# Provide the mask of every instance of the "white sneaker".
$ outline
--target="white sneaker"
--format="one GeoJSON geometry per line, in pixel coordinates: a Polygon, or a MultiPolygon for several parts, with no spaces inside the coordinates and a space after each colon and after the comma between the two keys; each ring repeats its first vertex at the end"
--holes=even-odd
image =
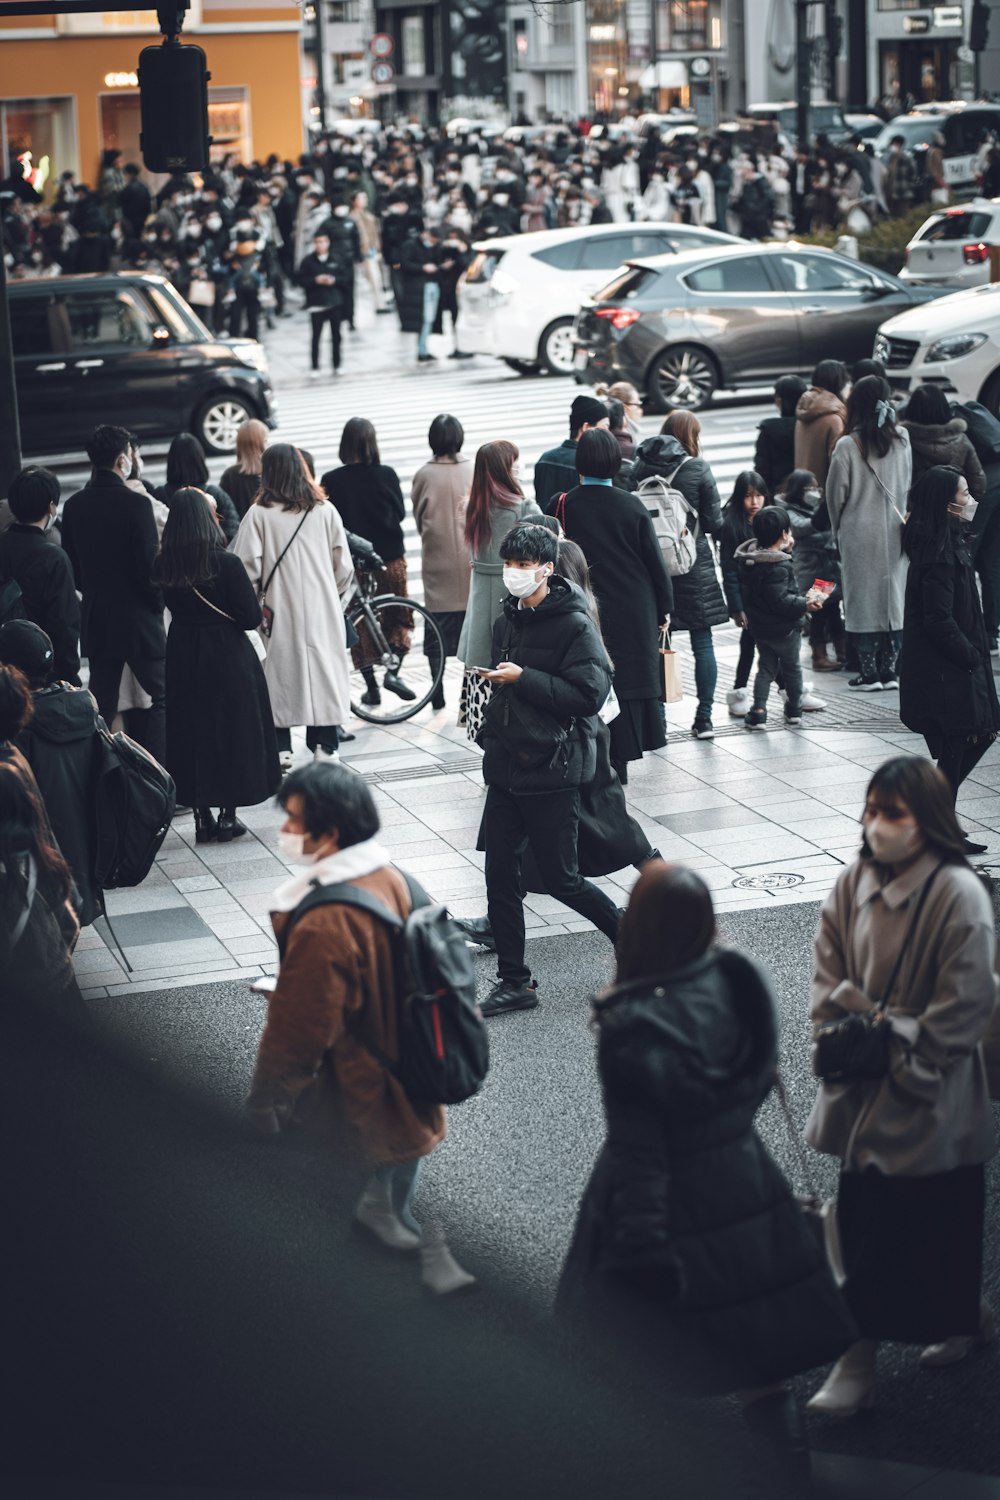
{"type": "Polygon", "coordinates": [[[377,1178],[371,1178],[355,1209],[354,1220],[370,1231],[382,1244],[391,1249],[407,1252],[418,1250],[421,1246],[421,1236],[408,1228],[395,1213],[392,1207],[388,1185],[377,1178]]]}
{"type": "MultiPolygon", "coordinates": [[[[806,712],[815,712],[824,710],[827,706],[827,702],[812,691],[813,684],[804,682],[800,708],[806,712]]],[[[783,688],[779,695],[787,703],[787,693],[783,688]]]]}
{"type": "Polygon", "coordinates": [[[860,1410],[870,1408],[874,1403],[875,1357],[877,1345],[872,1341],[863,1340],[852,1346],[838,1361],[823,1386],[806,1404],[806,1411],[845,1418],[856,1415],[860,1410]]]}
{"type": "Polygon", "coordinates": [[[283,775],[289,773],[293,768],[293,754],[291,750],[279,752],[279,763],[280,769],[283,775]]]}
{"type": "Polygon", "coordinates": [[[313,758],[314,762],[319,763],[333,762],[338,763],[340,762],[339,750],[329,751],[321,746],[317,746],[313,752],[313,758]]]}
{"type": "Polygon", "coordinates": [[[726,693],[726,702],[730,716],[737,718],[744,718],[752,705],[752,696],[749,687],[741,689],[735,689],[726,693]]]}
{"type": "Polygon", "coordinates": [[[921,1350],[920,1363],[923,1368],[943,1368],[960,1362],[970,1354],[974,1348],[982,1347],[994,1341],[995,1335],[994,1315],[990,1306],[985,1300],[981,1301],[979,1330],[976,1335],[952,1337],[940,1343],[930,1345],[921,1350]]]}
{"type": "Polygon", "coordinates": [[[311,382],[318,381],[321,377],[321,372],[318,370],[311,370],[308,377],[311,382]]]}
{"type": "Polygon", "coordinates": [[[478,1284],[476,1278],[459,1266],[446,1243],[441,1228],[435,1225],[428,1225],[424,1231],[420,1245],[421,1279],[424,1285],[437,1295],[447,1295],[475,1288],[478,1284]]]}

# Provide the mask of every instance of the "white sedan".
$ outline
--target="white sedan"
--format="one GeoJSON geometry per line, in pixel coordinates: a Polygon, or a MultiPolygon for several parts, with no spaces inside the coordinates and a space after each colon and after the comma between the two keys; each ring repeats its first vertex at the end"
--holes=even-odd
{"type": "Polygon", "coordinates": [[[628,260],[728,243],[744,243],[733,236],[705,228],[669,223],[615,223],[526,233],[475,242],[473,260],[459,283],[459,315],[456,332],[460,352],[497,356],[525,374],[541,367],[551,374],[570,376],[574,370],[573,322],[582,302],[611,280],[611,274],[628,260]]]}
{"type": "Polygon", "coordinates": [[[920,383],[936,384],[960,402],[976,399],[1000,416],[1000,282],[945,296],[901,313],[881,324],[875,339],[873,354],[885,363],[890,383],[895,389],[909,393],[920,383]]]}

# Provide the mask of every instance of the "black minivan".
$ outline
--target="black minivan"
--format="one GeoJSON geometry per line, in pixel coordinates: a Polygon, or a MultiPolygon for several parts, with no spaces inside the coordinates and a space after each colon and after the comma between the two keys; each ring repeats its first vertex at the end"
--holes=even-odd
{"type": "Polygon", "coordinates": [[[170,439],[181,432],[193,432],[210,454],[232,453],[240,423],[251,417],[276,427],[275,408],[265,349],[253,339],[223,339],[212,334],[168,280],[156,274],[127,272],[13,280],[8,287],[22,447],[25,456],[62,453],[82,448],[94,426],[102,422],[125,426],[145,442],[170,439]]]}

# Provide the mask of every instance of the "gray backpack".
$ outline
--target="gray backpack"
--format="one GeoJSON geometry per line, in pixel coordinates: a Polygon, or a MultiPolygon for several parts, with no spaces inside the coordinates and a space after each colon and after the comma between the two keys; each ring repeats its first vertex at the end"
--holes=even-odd
{"type": "Polygon", "coordinates": [[[677,474],[688,458],[684,458],[677,466],[668,478],[654,475],[643,480],[636,492],[650,516],[660,549],[669,574],[673,577],[685,575],[691,571],[696,560],[699,529],[697,515],[674,483],[677,474]]]}

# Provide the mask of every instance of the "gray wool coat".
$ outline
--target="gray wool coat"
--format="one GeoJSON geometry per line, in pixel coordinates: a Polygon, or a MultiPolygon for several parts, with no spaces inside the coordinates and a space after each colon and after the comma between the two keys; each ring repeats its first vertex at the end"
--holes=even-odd
{"type": "Polygon", "coordinates": [[[414,474],[411,489],[411,500],[422,548],[422,575],[425,607],[436,613],[462,612],[467,608],[470,583],[468,549],[464,536],[466,506],[473,472],[473,461],[460,454],[455,459],[433,458],[414,474]]]}
{"type": "Polygon", "coordinates": [[[501,612],[503,601],[507,596],[502,580],[503,565],[499,557],[499,549],[505,537],[516,525],[540,516],[541,512],[533,500],[523,499],[519,506],[496,506],[491,515],[492,532],[489,544],[471,560],[471,584],[466,615],[458,645],[458,658],[469,668],[491,665],[493,624],[501,612]]]}
{"type": "Polygon", "coordinates": [[[902,441],[893,443],[884,458],[873,451],[867,462],[854,435],[845,435],[836,442],[827,478],[825,493],[834,538],[841,554],[845,628],[854,633],[881,633],[902,631],[907,561],[900,548],[911,478],[912,460],[908,435],[902,429],[902,441]]]}

